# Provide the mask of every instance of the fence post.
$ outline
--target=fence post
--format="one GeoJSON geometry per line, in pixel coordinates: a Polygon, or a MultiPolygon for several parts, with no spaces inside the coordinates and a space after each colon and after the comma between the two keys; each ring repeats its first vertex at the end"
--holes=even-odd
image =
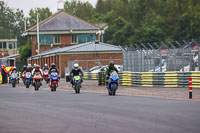
{"type": "Polygon", "coordinates": [[[189,99],[192,99],[192,77],[190,77],[189,80],[189,99]]]}

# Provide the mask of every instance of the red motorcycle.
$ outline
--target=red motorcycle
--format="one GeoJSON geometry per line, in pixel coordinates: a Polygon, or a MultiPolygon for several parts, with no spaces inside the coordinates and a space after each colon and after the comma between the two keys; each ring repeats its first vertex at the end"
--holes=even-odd
{"type": "Polygon", "coordinates": [[[38,91],[41,85],[42,76],[41,75],[38,71],[34,76],[33,79],[33,83],[34,81],[33,85],[35,89],[35,91],[38,91]]]}
{"type": "Polygon", "coordinates": [[[23,82],[24,84],[25,75],[26,71],[22,72],[22,73],[21,77],[23,82]]]}
{"type": "Polygon", "coordinates": [[[49,82],[49,75],[48,77],[49,70],[44,70],[43,73],[44,78],[46,82],[47,85],[49,82]]]}

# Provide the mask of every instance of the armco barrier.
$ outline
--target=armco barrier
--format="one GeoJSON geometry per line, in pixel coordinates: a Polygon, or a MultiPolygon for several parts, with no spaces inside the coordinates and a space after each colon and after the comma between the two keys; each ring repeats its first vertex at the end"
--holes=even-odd
{"type": "MultiPolygon", "coordinates": [[[[121,73],[119,73],[119,81],[120,85],[129,86],[134,86],[158,87],[189,87],[189,77],[192,77],[193,81],[193,88],[200,88],[200,71],[190,72],[140,72],[131,72],[125,71],[121,73]]],[[[99,79],[99,74],[93,73],[84,73],[84,79],[96,80],[98,79],[100,83],[98,84],[101,85],[105,85],[105,72],[103,72],[103,77],[101,74],[102,79],[99,79]]]]}

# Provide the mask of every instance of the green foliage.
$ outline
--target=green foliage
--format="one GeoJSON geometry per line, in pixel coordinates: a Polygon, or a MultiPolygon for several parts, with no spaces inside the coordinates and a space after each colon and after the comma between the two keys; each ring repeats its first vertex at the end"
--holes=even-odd
{"type": "Polygon", "coordinates": [[[2,1],[0,1],[0,38],[3,39],[11,39],[16,38],[18,39],[18,43],[21,44],[23,41],[23,37],[22,39],[21,35],[24,30],[24,16],[23,11],[18,9],[15,11],[10,8],[2,1]]]}
{"type": "Polygon", "coordinates": [[[28,56],[29,58],[31,55],[31,49],[32,51],[31,47],[31,43],[32,42],[28,41],[27,42],[25,45],[21,46],[19,51],[20,55],[21,62],[22,61],[26,61],[28,56]]]}
{"type": "Polygon", "coordinates": [[[31,17],[28,17],[28,23],[29,21],[28,26],[28,27],[32,27],[32,26],[36,25],[37,21],[37,13],[38,15],[39,21],[41,21],[47,18],[52,15],[52,13],[49,8],[35,8],[37,9],[32,9],[30,10],[29,15],[31,17]]]}

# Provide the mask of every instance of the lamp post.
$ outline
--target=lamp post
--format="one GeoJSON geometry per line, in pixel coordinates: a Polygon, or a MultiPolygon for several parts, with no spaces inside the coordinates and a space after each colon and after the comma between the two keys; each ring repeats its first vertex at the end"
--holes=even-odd
{"type": "Polygon", "coordinates": [[[38,56],[40,52],[40,48],[39,35],[39,21],[38,12],[37,14],[37,38],[38,50],[38,56]]]}

